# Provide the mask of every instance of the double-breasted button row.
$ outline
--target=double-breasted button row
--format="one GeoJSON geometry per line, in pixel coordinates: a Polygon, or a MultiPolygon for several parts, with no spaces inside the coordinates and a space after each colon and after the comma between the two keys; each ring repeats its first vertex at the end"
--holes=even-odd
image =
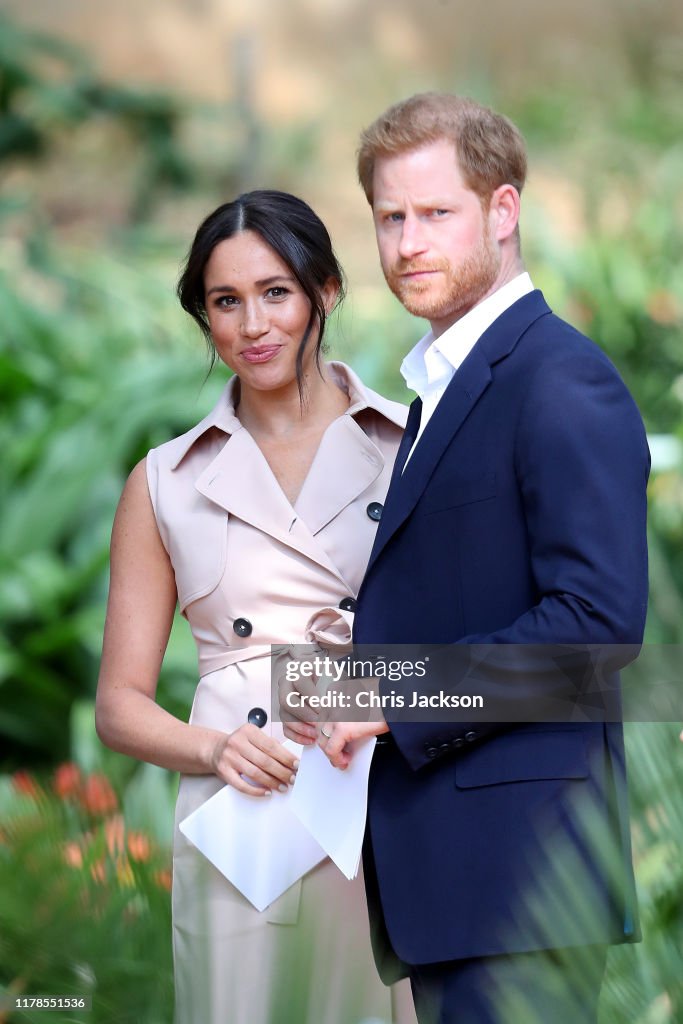
{"type": "Polygon", "coordinates": [[[471,743],[475,741],[477,737],[477,733],[471,729],[463,736],[453,737],[438,744],[432,743],[425,744],[424,750],[428,758],[433,759],[445,755],[450,752],[462,748],[467,743],[471,743]]]}
{"type": "Polygon", "coordinates": [[[253,707],[248,713],[247,718],[247,722],[260,728],[264,727],[268,720],[267,712],[263,708],[257,707],[253,707]]]}
{"type": "Polygon", "coordinates": [[[234,620],[233,627],[234,632],[240,637],[244,638],[250,636],[253,630],[251,622],[247,619],[243,617],[239,617],[234,620]]]}
{"type": "Polygon", "coordinates": [[[368,504],[366,511],[367,514],[370,519],[377,522],[381,519],[383,511],[383,505],[379,502],[374,501],[368,504]]]}

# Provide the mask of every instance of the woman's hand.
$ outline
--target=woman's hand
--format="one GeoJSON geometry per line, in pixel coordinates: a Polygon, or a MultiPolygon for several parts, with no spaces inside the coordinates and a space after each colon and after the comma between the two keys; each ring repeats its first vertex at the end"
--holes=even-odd
{"type": "Polygon", "coordinates": [[[317,686],[317,678],[313,676],[306,676],[296,671],[301,659],[312,659],[313,655],[325,656],[325,652],[310,644],[280,646],[276,649],[272,662],[272,677],[278,681],[278,693],[280,709],[280,718],[285,736],[296,743],[306,746],[314,745],[318,739],[315,725],[318,715],[315,705],[320,696],[317,686]]]}
{"type": "Polygon", "coordinates": [[[225,782],[241,792],[251,796],[269,796],[274,788],[284,793],[294,783],[299,762],[294,754],[255,725],[247,723],[230,734],[220,734],[214,746],[211,761],[212,771],[225,782]]]}
{"type": "Polygon", "coordinates": [[[284,735],[289,739],[303,746],[311,746],[316,744],[318,735],[315,724],[308,722],[300,722],[294,721],[288,722],[282,721],[284,735]]]}

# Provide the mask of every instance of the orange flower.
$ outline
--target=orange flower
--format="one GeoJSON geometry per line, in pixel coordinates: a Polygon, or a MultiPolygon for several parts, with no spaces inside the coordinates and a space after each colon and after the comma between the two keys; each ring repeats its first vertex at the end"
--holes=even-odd
{"type": "Polygon", "coordinates": [[[106,878],[106,870],[104,860],[101,859],[91,865],[90,869],[90,873],[93,879],[97,882],[105,882],[106,878]]]}
{"type": "Polygon", "coordinates": [[[122,815],[115,815],[105,821],[104,828],[106,842],[108,851],[112,855],[123,853],[125,846],[125,827],[122,815]]]}
{"type": "Polygon", "coordinates": [[[160,888],[170,891],[172,883],[172,875],[170,869],[161,869],[155,873],[154,878],[155,882],[159,885],[160,888]]]}
{"type": "Polygon", "coordinates": [[[130,832],[127,839],[127,845],[129,854],[132,860],[138,862],[145,862],[150,859],[151,849],[151,844],[147,836],[140,832],[130,832]]]}
{"type": "Polygon", "coordinates": [[[86,810],[93,814],[104,815],[117,809],[118,803],[116,795],[108,779],[103,774],[92,774],[86,779],[81,792],[81,803],[86,810]]]}
{"type": "Polygon", "coordinates": [[[14,773],[12,777],[14,787],[19,792],[25,795],[35,797],[39,795],[41,791],[39,784],[32,774],[23,770],[19,770],[14,773]]]}
{"type": "Polygon", "coordinates": [[[63,853],[65,862],[70,866],[76,868],[80,868],[83,864],[83,853],[81,847],[75,842],[66,842],[63,853]]]}
{"type": "Polygon", "coordinates": [[[71,762],[66,762],[59,765],[55,772],[53,780],[53,787],[56,794],[63,799],[72,796],[77,793],[81,785],[82,779],[81,771],[77,765],[71,762]]]}

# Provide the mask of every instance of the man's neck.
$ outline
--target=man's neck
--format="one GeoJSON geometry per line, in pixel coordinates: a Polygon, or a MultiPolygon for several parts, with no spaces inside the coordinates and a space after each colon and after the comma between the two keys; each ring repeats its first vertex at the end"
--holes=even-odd
{"type": "Polygon", "coordinates": [[[457,313],[444,318],[429,321],[434,339],[439,337],[454,324],[496,292],[512,281],[526,270],[520,255],[516,252],[508,258],[503,257],[499,271],[493,284],[474,302],[458,311],[457,313]]]}

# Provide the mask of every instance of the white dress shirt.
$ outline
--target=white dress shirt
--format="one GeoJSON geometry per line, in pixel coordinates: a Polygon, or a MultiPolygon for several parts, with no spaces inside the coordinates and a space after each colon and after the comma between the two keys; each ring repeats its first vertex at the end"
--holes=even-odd
{"type": "Polygon", "coordinates": [[[478,304],[437,338],[429,331],[406,356],[402,363],[400,370],[408,388],[417,392],[422,401],[422,411],[419,429],[414,443],[404,465],[404,470],[431,416],[455,373],[486,329],[492,325],[496,319],[520,298],[534,289],[529,274],[524,271],[478,304]]]}

